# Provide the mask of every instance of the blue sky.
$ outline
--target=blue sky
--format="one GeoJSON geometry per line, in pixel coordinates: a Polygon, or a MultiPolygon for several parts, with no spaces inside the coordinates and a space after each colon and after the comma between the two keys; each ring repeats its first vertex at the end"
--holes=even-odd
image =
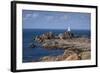
{"type": "Polygon", "coordinates": [[[28,10],[23,10],[22,13],[22,18],[23,28],[26,29],[65,29],[69,26],[67,25],[70,25],[71,29],[78,29],[89,30],[91,25],[91,20],[90,22],[91,18],[91,14],[89,13],[83,13],[69,12],[62,12],[48,11],[42,11],[28,10]]]}

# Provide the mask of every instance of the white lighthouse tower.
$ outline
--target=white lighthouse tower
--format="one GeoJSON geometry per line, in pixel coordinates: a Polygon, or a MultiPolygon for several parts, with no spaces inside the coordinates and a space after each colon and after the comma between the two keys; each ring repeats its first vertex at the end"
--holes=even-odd
{"type": "Polygon", "coordinates": [[[70,24],[68,24],[68,29],[67,29],[69,33],[71,31],[70,24]]]}

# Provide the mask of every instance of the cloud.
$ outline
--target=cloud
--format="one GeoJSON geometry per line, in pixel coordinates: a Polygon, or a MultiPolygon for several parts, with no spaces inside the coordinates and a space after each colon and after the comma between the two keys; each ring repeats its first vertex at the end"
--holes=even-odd
{"type": "Polygon", "coordinates": [[[27,18],[31,17],[32,14],[27,14],[26,13],[25,18],[27,18]]]}
{"type": "Polygon", "coordinates": [[[39,14],[37,13],[32,13],[32,18],[35,18],[39,16],[39,14]]]}
{"type": "Polygon", "coordinates": [[[55,23],[59,22],[60,23],[64,22],[64,21],[68,20],[68,16],[66,15],[55,15],[53,16],[47,16],[47,18],[49,21],[53,21],[55,23]]]}
{"type": "Polygon", "coordinates": [[[30,18],[31,18],[32,14],[25,14],[24,18],[22,19],[27,20],[30,18]]]}
{"type": "Polygon", "coordinates": [[[64,15],[60,18],[66,20],[68,19],[68,16],[66,15],[64,15]]]}
{"type": "Polygon", "coordinates": [[[53,16],[46,16],[47,21],[48,20],[51,20],[55,17],[53,16]]]}
{"type": "Polygon", "coordinates": [[[29,14],[25,14],[24,19],[25,20],[27,20],[31,18],[36,18],[40,15],[37,13],[27,13],[29,14]]]}

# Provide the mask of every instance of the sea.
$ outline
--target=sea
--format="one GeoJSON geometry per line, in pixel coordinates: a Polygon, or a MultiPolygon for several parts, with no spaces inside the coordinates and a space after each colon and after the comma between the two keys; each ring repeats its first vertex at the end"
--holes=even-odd
{"type": "MultiPolygon", "coordinates": [[[[41,48],[41,44],[37,43],[39,42],[34,41],[35,37],[43,34],[47,32],[51,32],[56,35],[60,34],[58,33],[63,33],[67,30],[63,29],[23,29],[23,47],[22,56],[23,60],[22,58],[23,63],[32,62],[38,62],[41,60],[39,59],[45,56],[55,56],[60,55],[64,53],[64,50],[60,49],[57,49],[49,50],[42,47],[41,48]],[[37,46],[33,48],[31,47],[30,46],[31,43],[34,43],[36,46],[37,44],[37,46]]],[[[71,30],[72,34],[73,32],[75,36],[80,36],[90,38],[91,33],[90,30],[71,30]]]]}

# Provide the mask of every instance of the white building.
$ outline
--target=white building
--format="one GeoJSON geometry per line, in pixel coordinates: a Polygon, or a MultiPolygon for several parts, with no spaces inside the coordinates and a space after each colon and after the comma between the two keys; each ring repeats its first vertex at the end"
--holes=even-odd
{"type": "Polygon", "coordinates": [[[70,25],[69,23],[67,31],[70,32],[71,30],[70,25]]]}

